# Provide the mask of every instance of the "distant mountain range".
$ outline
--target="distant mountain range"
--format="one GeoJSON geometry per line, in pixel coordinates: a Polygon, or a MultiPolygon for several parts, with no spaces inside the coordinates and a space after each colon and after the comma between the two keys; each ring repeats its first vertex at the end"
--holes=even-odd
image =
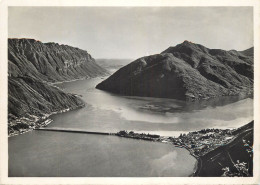
{"type": "Polygon", "coordinates": [[[210,49],[198,44],[187,41],[182,42],[174,47],[170,47],[161,53],[154,55],[142,57],[125,66],[120,69],[107,79],[98,84],[96,88],[123,95],[134,96],[142,96],[153,97],[170,98],[183,100],[206,99],[219,96],[248,95],[253,93],[253,47],[244,51],[234,51],[236,50],[227,51],[219,49],[210,49]]]}
{"type": "Polygon", "coordinates": [[[88,78],[109,75],[108,71],[98,65],[88,52],[86,51],[66,45],[60,45],[56,43],[44,43],[31,39],[8,39],[8,105],[9,133],[12,132],[18,131],[22,128],[34,127],[36,122],[34,119],[38,120],[46,114],[50,115],[52,113],[84,106],[84,102],[79,98],[72,94],[66,93],[50,84],[56,82],[68,81],[83,78],[88,78]]]}
{"type": "Polygon", "coordinates": [[[96,59],[96,63],[106,69],[112,74],[120,68],[128,64],[134,60],[130,59],[96,59]]]}

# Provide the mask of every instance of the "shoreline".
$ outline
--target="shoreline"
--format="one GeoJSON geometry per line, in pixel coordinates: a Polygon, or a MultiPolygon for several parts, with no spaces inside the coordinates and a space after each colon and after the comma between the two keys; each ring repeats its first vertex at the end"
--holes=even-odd
{"type": "MultiPolygon", "coordinates": [[[[195,158],[196,160],[195,167],[194,165],[193,172],[187,177],[193,177],[198,176],[202,168],[202,157],[215,150],[219,148],[219,147],[226,146],[237,138],[236,130],[237,132],[241,127],[238,128],[234,129],[205,129],[198,131],[190,132],[187,134],[180,134],[180,136],[176,138],[157,135],[153,134],[135,133],[133,131],[127,132],[129,131],[121,131],[115,134],[116,136],[128,138],[133,139],[145,140],[150,141],[171,144],[175,146],[173,147],[183,148],[187,150],[191,156],[195,158]],[[201,138],[205,137],[205,143],[208,143],[208,145],[205,144],[200,146],[199,144],[197,148],[196,145],[191,144],[194,140],[194,135],[196,139],[198,135],[198,132],[201,137],[201,138]],[[219,139],[212,140],[211,138],[212,136],[219,139]],[[214,132],[214,135],[211,134],[214,132]]],[[[199,143],[196,140],[195,143],[199,143]]],[[[204,139],[201,140],[204,141],[204,139]]]]}
{"type": "Polygon", "coordinates": [[[89,77],[84,77],[80,78],[71,80],[68,80],[56,82],[46,82],[50,85],[53,85],[65,83],[70,82],[78,81],[88,79],[92,79],[89,77]]]}
{"type": "Polygon", "coordinates": [[[197,158],[196,157],[196,162],[194,168],[193,169],[193,173],[188,176],[189,177],[194,177],[194,175],[198,169],[198,164],[199,162],[197,158]]]}
{"type": "MultiPolygon", "coordinates": [[[[36,129],[41,127],[45,127],[54,121],[48,117],[50,117],[50,116],[67,112],[85,107],[85,103],[73,108],[67,108],[62,110],[56,111],[46,114],[45,114],[42,116],[30,115],[28,114],[32,119],[25,117],[23,117],[17,118],[13,121],[17,124],[21,123],[21,120],[27,120],[27,122],[22,124],[29,124],[31,125],[27,128],[23,128],[16,130],[12,133],[8,133],[8,137],[12,137],[14,136],[21,135],[30,131],[32,131],[36,129]],[[32,120],[33,118],[35,120],[32,120]],[[32,125],[34,126],[31,126],[32,125]]],[[[8,126],[9,128],[9,125],[8,126]]]]}
{"type": "MultiPolygon", "coordinates": [[[[232,130],[228,129],[224,130],[216,129],[205,129],[198,131],[190,132],[186,135],[187,134],[180,134],[180,136],[176,138],[164,136],[153,134],[136,133],[132,131],[127,131],[123,130],[116,133],[100,132],[96,132],[84,130],[63,129],[59,128],[44,128],[46,125],[44,127],[36,128],[33,130],[46,131],[67,132],[71,132],[85,134],[90,134],[109,135],[127,138],[131,139],[135,139],[162,143],[169,144],[173,145],[174,147],[183,148],[190,152],[188,153],[197,160],[193,168],[193,172],[187,177],[192,177],[201,176],[201,173],[204,174],[205,169],[205,163],[203,167],[202,163],[205,161],[205,157],[208,158],[207,154],[221,150],[220,148],[228,146],[240,137],[240,131],[246,129],[243,133],[248,133],[252,130],[247,126],[251,124],[249,123],[242,127],[237,128],[232,130]],[[193,141],[192,137],[199,135],[202,137],[198,139],[204,141],[203,137],[209,134],[207,133],[212,133],[212,131],[219,134],[217,139],[212,143],[210,143],[210,148],[205,146],[197,148],[193,146],[189,146],[190,141],[193,141]],[[188,136],[189,141],[186,140],[188,136]],[[230,137],[231,134],[234,137],[230,137]],[[223,142],[220,145],[219,142],[223,142]]],[[[212,137],[207,138],[206,143],[210,142],[212,137]]],[[[206,168],[211,169],[210,166],[206,166],[206,168]]],[[[221,174],[221,169],[219,169],[219,170],[221,174]]],[[[66,109],[62,111],[67,111],[66,109]]]]}
{"type": "Polygon", "coordinates": [[[46,82],[47,84],[52,85],[60,84],[65,83],[78,81],[91,79],[100,78],[108,77],[110,75],[103,75],[99,76],[93,77],[86,76],[88,77],[77,78],[79,79],[68,80],[56,82],[46,82]]]}
{"type": "MultiPolygon", "coordinates": [[[[133,139],[145,140],[147,141],[158,142],[166,144],[171,144],[175,147],[178,148],[182,148],[188,151],[190,155],[196,159],[196,161],[195,165],[193,169],[193,172],[187,177],[194,177],[194,176],[197,172],[199,165],[200,157],[195,155],[190,151],[188,147],[180,145],[177,145],[171,142],[168,142],[167,140],[172,137],[167,136],[163,136],[152,134],[139,134],[144,136],[144,138],[137,137],[133,137],[125,135],[120,134],[120,132],[124,132],[127,133],[127,131],[121,131],[115,134],[116,136],[128,138],[133,139]],[[158,139],[153,139],[156,138],[158,139]],[[147,138],[145,137],[149,137],[147,138]],[[149,138],[150,137],[150,140],[149,138]]],[[[130,131],[131,132],[134,134],[134,132],[130,131]]]]}
{"type": "MultiPolygon", "coordinates": [[[[52,120],[48,118],[52,115],[59,114],[70,111],[85,107],[85,103],[73,108],[69,108],[57,111],[52,112],[50,113],[46,113],[41,116],[37,115],[31,115],[28,113],[27,112],[26,116],[19,117],[15,117],[12,121],[14,122],[13,125],[17,125],[17,123],[21,123],[21,120],[27,120],[25,124],[30,124],[29,128],[23,128],[16,130],[15,129],[13,133],[9,133],[9,125],[12,130],[12,125],[11,123],[11,127],[8,119],[8,137],[12,137],[14,136],[21,135],[30,131],[32,131],[36,129],[36,128],[45,127],[50,124],[53,120],[52,120]],[[47,121],[47,125],[46,123],[47,121]]],[[[60,84],[68,82],[72,82],[81,80],[92,79],[91,77],[83,77],[81,78],[72,80],[57,82],[49,82],[45,81],[47,84],[60,90],[63,90],[59,87],[55,85],[57,84],[60,84]]],[[[80,98],[83,96],[76,94],[72,94],[80,98]]]]}
{"type": "MultiPolygon", "coordinates": [[[[35,128],[44,127],[50,124],[53,120],[49,119],[50,116],[56,114],[58,114],[66,112],[80,108],[85,107],[85,103],[83,104],[78,106],[74,108],[69,108],[57,111],[51,112],[52,113],[47,113],[40,115],[31,115],[28,113],[26,113],[26,115],[21,117],[17,117],[13,115],[10,117],[14,117],[12,119],[13,124],[12,122],[11,125],[9,119],[8,121],[8,137],[11,137],[23,134],[34,130],[35,128]],[[21,121],[22,119],[24,123],[25,122],[22,127],[24,128],[15,129],[14,132],[10,133],[9,132],[9,126],[12,130],[14,125],[16,128],[17,123],[22,123],[21,121]],[[48,124],[44,124],[47,120],[48,124]],[[30,126],[26,125],[27,124],[30,124],[30,126]],[[26,126],[26,128],[25,129],[25,124],[26,126]]],[[[109,75],[101,75],[103,76],[89,77],[89,76],[71,80],[56,82],[49,82],[45,81],[43,82],[53,87],[63,91],[59,86],[56,86],[56,85],[69,82],[73,82],[78,81],[91,79],[98,78],[104,78],[108,76],[109,75]]],[[[73,95],[78,97],[78,98],[82,97],[82,95],[74,94],[73,95]]]]}

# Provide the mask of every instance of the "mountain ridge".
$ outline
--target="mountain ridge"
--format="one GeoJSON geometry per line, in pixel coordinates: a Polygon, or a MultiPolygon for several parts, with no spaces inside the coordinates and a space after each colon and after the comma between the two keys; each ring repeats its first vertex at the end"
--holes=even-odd
{"type": "Polygon", "coordinates": [[[31,76],[39,80],[50,82],[55,82],[73,80],[78,79],[84,77],[91,77],[104,76],[109,74],[106,70],[99,66],[88,52],[84,50],[70,46],[51,42],[47,43],[43,43],[34,39],[8,39],[8,59],[9,75],[14,76],[25,76],[23,75],[31,76]]]}

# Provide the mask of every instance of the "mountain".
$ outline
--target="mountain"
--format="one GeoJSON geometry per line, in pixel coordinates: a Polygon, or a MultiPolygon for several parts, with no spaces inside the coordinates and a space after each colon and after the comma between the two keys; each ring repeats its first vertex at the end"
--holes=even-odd
{"type": "Polygon", "coordinates": [[[30,76],[36,79],[41,81],[54,82],[67,81],[81,78],[90,77],[104,76],[109,74],[106,70],[98,65],[88,52],[77,48],[66,45],[60,45],[56,43],[43,43],[39,41],[32,39],[8,39],[8,70],[9,76],[30,76]]]}
{"type": "Polygon", "coordinates": [[[249,56],[253,57],[254,55],[254,48],[252,47],[246,50],[242,51],[241,52],[241,53],[247,56],[249,56]]]}
{"type": "Polygon", "coordinates": [[[44,126],[46,122],[51,120],[46,119],[52,114],[62,112],[74,109],[85,106],[85,103],[75,95],[66,93],[54,86],[50,85],[45,82],[39,81],[31,77],[8,77],[8,131],[9,135],[14,135],[22,132],[28,129],[32,129],[40,126],[44,126]]]}
{"type": "Polygon", "coordinates": [[[66,93],[53,85],[52,83],[91,77],[104,76],[109,74],[105,69],[96,64],[95,60],[86,51],[66,45],[60,45],[56,43],[44,43],[31,39],[8,39],[8,130],[9,134],[16,134],[21,132],[25,129],[33,128],[44,125],[48,116],[52,114],[66,111],[82,107],[85,105],[83,101],[80,98],[73,94],[66,93]]]}
{"type": "Polygon", "coordinates": [[[96,88],[123,95],[134,96],[140,96],[155,97],[179,99],[183,100],[206,99],[219,96],[240,95],[247,95],[253,93],[253,48],[243,51],[234,51],[236,50],[227,51],[219,49],[210,49],[198,44],[195,44],[185,40],[184,42],[174,47],[170,47],[161,53],[140,58],[125,66],[120,69],[107,79],[98,84],[96,88]]]}

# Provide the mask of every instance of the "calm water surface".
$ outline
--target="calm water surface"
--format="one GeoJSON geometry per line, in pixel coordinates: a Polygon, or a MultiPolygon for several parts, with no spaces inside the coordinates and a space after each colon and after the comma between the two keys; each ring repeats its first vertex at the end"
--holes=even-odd
{"type": "Polygon", "coordinates": [[[36,131],[19,136],[19,140],[15,137],[9,138],[9,176],[18,176],[59,177],[86,177],[90,176],[97,177],[116,177],[123,176],[136,177],[159,176],[189,176],[193,171],[195,159],[189,155],[188,151],[178,148],[173,147],[172,145],[152,142],[127,139],[114,136],[104,136],[68,133],[36,131]]]}
{"type": "MultiPolygon", "coordinates": [[[[87,135],[87,134],[64,133],[41,131],[35,131],[22,135],[9,138],[9,176],[73,176],[84,177],[91,176],[110,177],[127,176],[131,177],[162,176],[187,176],[192,173],[196,160],[184,149],[174,147],[168,144],[156,143],[145,141],[134,140],[112,136],[87,135]]],[[[48,127],[79,129],[91,131],[114,132],[121,130],[133,130],[138,132],[153,133],[170,136],[177,135],[181,132],[185,132],[203,129],[204,128],[235,128],[245,124],[253,119],[253,100],[249,98],[243,99],[237,97],[221,98],[208,101],[195,102],[191,103],[169,99],[151,98],[118,96],[94,88],[103,79],[99,78],[92,79],[60,84],[58,86],[68,92],[74,93],[82,95],[82,99],[86,102],[86,107],[84,108],[61,114],[52,116],[53,121],[48,127]]]]}
{"type": "Polygon", "coordinates": [[[55,115],[51,117],[55,122],[48,127],[54,127],[77,128],[93,131],[99,131],[116,132],[120,130],[129,130],[159,133],[166,136],[177,135],[181,132],[198,130],[206,128],[235,128],[243,125],[249,122],[253,119],[253,100],[250,98],[243,99],[240,97],[224,97],[207,101],[193,102],[187,102],[170,99],[156,98],[120,96],[96,89],[95,86],[103,79],[97,78],[96,79],[86,80],[69,83],[58,84],[60,85],[58,86],[66,91],[82,95],[82,99],[86,102],[86,107],[81,109],[65,113],[61,115],[55,115]]]}

